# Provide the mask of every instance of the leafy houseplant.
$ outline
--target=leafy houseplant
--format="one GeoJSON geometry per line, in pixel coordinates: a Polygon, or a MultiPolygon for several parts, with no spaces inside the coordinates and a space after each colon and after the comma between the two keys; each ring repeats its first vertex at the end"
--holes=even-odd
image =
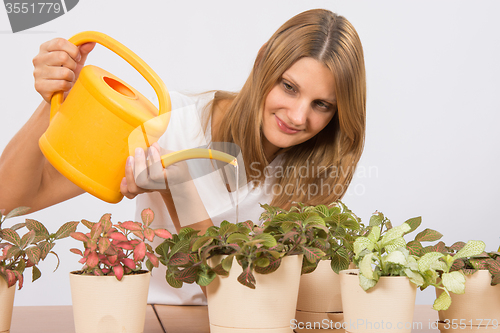
{"type": "MultiPolygon", "coordinates": [[[[432,246],[423,247],[420,243],[418,239],[416,239],[408,244],[411,252],[420,257],[418,264],[424,280],[424,284],[420,286],[422,290],[431,285],[437,289],[442,291],[433,304],[434,310],[446,310],[450,307],[452,300],[450,293],[461,294],[465,293],[465,285],[466,279],[464,273],[470,274],[481,267],[490,267],[493,272],[499,264],[488,255],[483,253],[485,246],[484,242],[473,240],[466,242],[457,242],[448,248],[442,241],[432,246]]],[[[496,257],[493,252],[492,256],[496,257]]]]}
{"type": "Polygon", "coordinates": [[[5,279],[9,287],[14,286],[16,282],[19,282],[19,290],[23,285],[23,274],[26,268],[32,267],[32,282],[41,277],[41,273],[36,265],[50,254],[54,255],[58,258],[57,254],[51,250],[55,245],[55,241],[67,237],[76,230],[77,222],[68,222],[62,225],[56,233],[50,234],[43,224],[33,219],[26,219],[24,223],[18,223],[9,228],[3,228],[4,221],[9,218],[26,214],[29,210],[29,207],[19,207],[6,214],[0,213],[0,248],[3,252],[0,256],[0,276],[5,279]],[[24,227],[29,231],[22,236],[16,231],[24,227]]]}
{"type": "Polygon", "coordinates": [[[321,257],[319,262],[312,263],[306,260],[303,261],[303,267],[299,290],[296,315],[295,319],[299,322],[322,322],[323,320],[341,322],[343,318],[340,291],[340,281],[338,273],[342,270],[347,269],[354,256],[353,247],[354,240],[367,231],[359,218],[340,200],[327,205],[308,206],[301,203],[296,203],[288,210],[275,207],[265,206],[266,210],[260,220],[269,221],[279,221],[286,218],[292,213],[304,214],[305,213],[316,214],[319,219],[323,220],[328,230],[326,241],[322,239],[315,240],[315,246],[321,249],[326,254],[321,257]]]}
{"type": "Polygon", "coordinates": [[[71,233],[71,237],[84,243],[84,252],[75,248],[71,249],[70,251],[81,256],[80,263],[85,264],[81,271],[81,275],[94,275],[99,276],[114,275],[118,280],[122,279],[124,275],[136,273],[142,269],[142,264],[146,259],[146,265],[149,270],[159,266],[159,261],[152,248],[146,241],[152,242],[156,236],[166,239],[173,237],[166,229],[153,229],[149,227],[154,219],[154,212],[150,209],[146,209],[141,212],[142,223],[130,221],[122,222],[114,225],[111,221],[111,214],[104,214],[98,223],[85,220],[80,221],[91,231],[89,233],[75,232],[71,233]]]}
{"type": "Polygon", "coordinates": [[[156,248],[156,252],[160,255],[160,262],[167,267],[166,281],[173,287],[180,288],[183,283],[196,283],[202,286],[206,286],[218,275],[228,275],[234,258],[243,269],[242,274],[237,278],[240,283],[250,288],[255,289],[255,278],[253,273],[266,274],[272,273],[278,268],[283,257],[293,255],[303,254],[307,263],[302,268],[302,272],[308,272],[325,254],[324,250],[328,249],[328,229],[323,219],[315,212],[310,211],[300,212],[293,212],[283,215],[275,215],[275,207],[263,205],[266,211],[261,218],[265,221],[260,226],[248,221],[234,224],[224,220],[219,227],[212,226],[202,235],[198,235],[198,231],[188,228],[181,229],[178,235],[173,235],[172,239],[168,239],[156,248]],[[221,263],[211,267],[206,260],[218,255],[223,255],[227,256],[221,263]]]}
{"type": "MultiPolygon", "coordinates": [[[[398,323],[412,322],[417,286],[422,286],[426,283],[418,265],[419,257],[411,254],[408,250],[404,235],[416,230],[421,223],[420,217],[410,219],[398,226],[393,227],[391,221],[381,213],[377,212],[370,218],[370,230],[367,235],[358,237],[354,243],[354,262],[360,270],[343,270],[340,275],[344,313],[344,321],[357,323],[364,322],[376,323],[381,326],[382,331],[392,329],[393,332],[410,332],[411,328],[399,327],[398,323]],[[378,304],[377,309],[373,308],[373,304],[378,304]]],[[[441,234],[427,228],[415,237],[423,241],[430,241],[441,238],[441,234]]],[[[369,328],[360,325],[349,328],[349,332],[370,332],[369,328]]]]}
{"type": "Polygon", "coordinates": [[[71,251],[81,256],[80,263],[84,264],[83,270],[70,273],[70,280],[76,332],[93,332],[116,331],[117,326],[125,331],[134,333],[143,331],[146,311],[150,272],[142,269],[143,262],[150,271],[159,265],[159,261],[148,241],[152,241],[156,236],[167,239],[172,236],[166,229],[152,229],[151,225],[154,219],[154,212],[150,209],[144,209],[141,213],[142,223],[131,221],[112,223],[110,214],[104,214],[98,222],[91,222],[83,219],[81,223],[91,230],[87,233],[75,232],[70,235],[75,239],[84,243],[84,251],[72,248],[71,251]]]}
{"type": "Polygon", "coordinates": [[[20,290],[23,286],[25,268],[32,267],[32,282],[41,277],[41,273],[37,266],[40,261],[45,259],[50,253],[56,256],[59,262],[57,254],[51,250],[55,245],[55,241],[69,236],[76,228],[77,222],[69,222],[62,225],[56,233],[50,234],[43,224],[33,219],[26,219],[25,222],[16,224],[8,228],[4,228],[4,222],[9,218],[25,214],[29,211],[29,207],[19,207],[4,215],[3,209],[0,213],[0,307],[0,332],[9,331],[11,322],[13,305],[15,293],[15,285],[17,281],[20,290]],[[29,230],[23,236],[19,235],[18,230],[25,227],[29,230]]]}
{"type": "Polygon", "coordinates": [[[167,267],[166,280],[174,287],[180,287],[185,283],[196,283],[207,288],[208,309],[212,332],[226,331],[230,328],[230,332],[252,332],[268,328],[290,330],[290,322],[294,317],[301,272],[316,264],[325,254],[323,250],[327,248],[329,231],[323,219],[314,211],[295,211],[280,215],[273,207],[264,205],[265,213],[261,216],[262,224],[258,226],[251,221],[234,224],[224,220],[219,227],[212,226],[202,235],[190,228],[184,228],[156,248],[156,252],[160,255],[160,262],[167,267]],[[245,299],[245,312],[237,311],[241,299],[245,299]],[[282,305],[278,309],[273,305],[277,298],[282,305]],[[253,317],[259,317],[258,322],[253,317]],[[303,261],[309,264],[303,265],[303,261]]]}

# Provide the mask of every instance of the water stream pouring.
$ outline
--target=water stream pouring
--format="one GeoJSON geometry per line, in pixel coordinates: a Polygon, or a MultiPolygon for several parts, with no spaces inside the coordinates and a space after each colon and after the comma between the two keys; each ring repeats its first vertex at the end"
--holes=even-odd
{"type": "MultiPolygon", "coordinates": [[[[109,203],[118,203],[123,197],[120,191],[120,184],[125,174],[125,164],[130,152],[139,147],[145,149],[158,140],[165,131],[169,123],[171,107],[170,97],[164,84],[157,74],[141,59],[125,46],[108,36],[98,32],[89,31],[77,34],[68,40],[77,46],[89,42],[96,42],[116,53],[137,70],[155,90],[159,103],[159,110],[138,91],[114,75],[96,66],[88,65],[84,67],[69,94],[63,102],[63,92],[56,92],[51,99],[50,125],[39,141],[40,148],[47,159],[60,173],[87,192],[109,203]],[[129,140],[135,128],[141,128],[141,140],[129,140]]],[[[164,168],[181,160],[196,158],[212,158],[237,166],[236,158],[226,153],[209,149],[194,148],[171,153],[161,156],[164,168]]]]}

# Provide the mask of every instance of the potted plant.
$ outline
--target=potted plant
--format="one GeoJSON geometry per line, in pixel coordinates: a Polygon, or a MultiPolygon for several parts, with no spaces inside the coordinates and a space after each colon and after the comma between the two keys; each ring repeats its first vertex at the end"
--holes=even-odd
{"type": "MultiPolygon", "coordinates": [[[[390,221],[381,213],[377,212],[370,218],[370,231],[368,235],[358,237],[354,243],[354,263],[360,268],[340,271],[341,292],[344,315],[344,327],[346,331],[359,333],[372,331],[411,332],[417,286],[422,286],[425,282],[418,264],[418,256],[410,254],[403,236],[417,229],[421,222],[421,217],[409,219],[401,225],[393,228],[390,221]]],[[[421,239],[431,241],[442,236],[433,230],[427,229],[420,233],[421,239]]]]}
{"type": "MultiPolygon", "coordinates": [[[[219,227],[212,226],[202,235],[190,228],[184,228],[171,239],[165,241],[155,250],[161,257],[159,261],[167,267],[166,277],[169,284],[175,287],[181,287],[183,283],[196,283],[202,286],[207,286],[207,295],[211,332],[265,331],[272,328],[277,332],[291,332],[290,326],[295,314],[301,270],[318,262],[325,254],[321,248],[327,244],[328,230],[323,220],[315,212],[293,212],[280,219],[267,219],[259,226],[250,221],[234,224],[224,220],[219,227]],[[243,299],[245,311],[240,311],[243,299]],[[309,263],[303,266],[303,259],[309,263]],[[275,304],[279,299],[279,307],[275,304]]],[[[272,216],[274,207],[264,206],[272,216]]]]}
{"type": "Polygon", "coordinates": [[[462,331],[479,329],[488,330],[497,329],[500,321],[500,270],[500,252],[484,252],[485,244],[480,241],[470,241],[466,243],[458,242],[448,247],[443,242],[423,248],[417,244],[416,250],[425,253],[422,258],[424,261],[427,256],[428,260],[424,265],[430,265],[429,272],[426,276],[428,285],[433,285],[436,289],[436,300],[433,308],[439,311],[439,319],[438,328],[443,332],[450,332],[458,329],[462,331]]]}
{"type": "Polygon", "coordinates": [[[81,221],[83,225],[90,229],[89,233],[75,232],[71,233],[71,237],[82,242],[84,246],[84,251],[75,248],[70,251],[83,257],[78,261],[84,265],[82,269],[70,273],[70,281],[76,333],[116,331],[119,327],[120,331],[132,333],[143,332],[146,311],[150,272],[154,267],[158,267],[159,261],[148,241],[152,242],[156,236],[167,239],[172,236],[166,229],[152,229],[150,226],[154,219],[154,212],[150,209],[144,209],[141,214],[142,222],[125,221],[115,224],[111,223],[111,214],[104,214],[99,222],[81,221]],[[149,270],[143,269],[143,262],[149,270]]]}
{"type": "Polygon", "coordinates": [[[325,243],[323,239],[318,239],[314,242],[325,254],[318,263],[310,264],[307,260],[303,261],[303,273],[309,273],[301,275],[297,305],[297,309],[295,318],[297,323],[309,323],[313,322],[322,323],[326,321],[330,323],[342,322],[343,318],[341,297],[339,272],[348,268],[354,256],[353,247],[354,240],[365,232],[366,228],[361,224],[361,220],[340,200],[327,205],[308,206],[301,203],[294,203],[289,210],[264,205],[265,211],[260,219],[266,221],[285,219],[287,215],[295,212],[299,214],[312,213],[324,222],[330,232],[325,243]]]}
{"type": "Polygon", "coordinates": [[[62,225],[56,233],[51,234],[42,223],[32,219],[26,219],[25,222],[16,224],[8,228],[4,228],[4,224],[5,220],[16,216],[24,215],[29,211],[29,207],[19,207],[4,215],[4,210],[0,210],[0,248],[1,252],[0,259],[0,332],[8,332],[10,328],[15,292],[15,284],[18,283],[18,288],[22,289],[23,285],[25,268],[32,267],[32,282],[41,277],[41,272],[36,265],[50,254],[55,255],[59,262],[57,254],[52,250],[55,245],[55,241],[69,236],[71,232],[75,231],[78,222],[69,222],[62,225]],[[22,236],[16,231],[25,227],[29,230],[22,236]]]}

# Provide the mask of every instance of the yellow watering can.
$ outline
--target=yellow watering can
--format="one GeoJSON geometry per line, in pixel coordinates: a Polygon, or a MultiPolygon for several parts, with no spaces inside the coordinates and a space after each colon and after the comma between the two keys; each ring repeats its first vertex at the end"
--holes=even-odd
{"type": "MultiPolygon", "coordinates": [[[[87,192],[109,203],[118,203],[123,197],[120,191],[120,183],[125,174],[125,165],[127,157],[138,147],[145,149],[159,139],[166,129],[170,118],[171,104],[168,92],[161,79],[146,63],[125,46],[105,34],[90,31],[77,34],[68,40],[77,46],[89,42],[97,42],[122,57],[142,75],[155,90],[159,103],[159,110],[138,91],[114,75],[96,66],[88,65],[82,69],[78,78],[64,102],[62,92],[55,93],[51,100],[50,125],[39,141],[39,145],[46,158],[60,173],[87,192]]],[[[237,165],[235,157],[219,151],[194,148],[168,154],[161,156],[164,168],[181,160],[193,158],[210,158],[237,165]]]]}

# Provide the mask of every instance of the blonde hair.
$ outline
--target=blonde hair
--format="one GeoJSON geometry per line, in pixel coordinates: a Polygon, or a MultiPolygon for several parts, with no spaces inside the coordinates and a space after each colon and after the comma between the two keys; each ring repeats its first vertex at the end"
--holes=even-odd
{"type": "Polygon", "coordinates": [[[293,201],[302,202],[312,205],[329,203],[341,198],[346,191],[362,152],[364,143],[366,110],[366,81],[362,46],[358,35],[353,26],[343,17],[324,9],[315,9],[298,14],[281,26],[260,50],[251,73],[245,84],[239,93],[217,92],[214,102],[216,106],[218,101],[232,99],[231,103],[224,113],[220,126],[214,134],[213,141],[226,142],[233,142],[240,147],[244,158],[247,178],[261,184],[265,178],[265,167],[269,164],[263,150],[261,129],[264,105],[267,95],[280,80],[283,73],[302,57],[310,57],[319,61],[330,69],[335,78],[336,112],[329,124],[319,133],[309,140],[286,150],[283,154],[281,170],[285,170],[277,180],[273,188],[282,189],[275,192],[271,204],[282,207],[288,207],[293,201]],[[292,184],[293,194],[286,190],[288,184],[292,184]],[[304,169],[308,170],[305,176],[296,171],[304,169]]]}

